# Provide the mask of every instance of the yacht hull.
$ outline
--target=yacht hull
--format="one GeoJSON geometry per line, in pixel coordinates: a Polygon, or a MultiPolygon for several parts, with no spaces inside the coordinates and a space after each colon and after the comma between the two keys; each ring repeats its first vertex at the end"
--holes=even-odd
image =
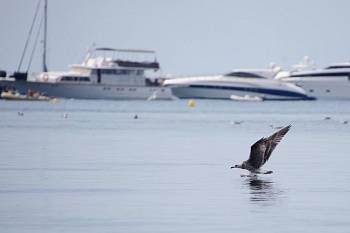
{"type": "Polygon", "coordinates": [[[191,85],[189,86],[183,86],[173,87],[172,90],[174,95],[179,98],[188,98],[211,99],[231,99],[231,96],[253,96],[261,98],[263,100],[310,100],[314,99],[304,94],[286,90],[281,90],[261,88],[234,87],[226,86],[221,86],[199,85],[191,85]]]}
{"type": "Polygon", "coordinates": [[[100,99],[123,100],[127,100],[138,99],[142,100],[151,99],[168,100],[172,99],[172,93],[170,88],[153,86],[129,86],[95,84],[78,84],[58,83],[25,81],[0,80],[0,85],[1,89],[5,89],[14,88],[21,93],[26,93],[30,89],[34,91],[37,91],[49,97],[83,99],[100,99]]]}
{"type": "Polygon", "coordinates": [[[290,82],[295,84],[299,86],[305,90],[309,96],[311,96],[317,99],[325,100],[329,99],[330,100],[350,100],[350,81],[348,77],[326,77],[328,78],[322,77],[309,77],[307,78],[285,78],[284,81],[290,82]]]}

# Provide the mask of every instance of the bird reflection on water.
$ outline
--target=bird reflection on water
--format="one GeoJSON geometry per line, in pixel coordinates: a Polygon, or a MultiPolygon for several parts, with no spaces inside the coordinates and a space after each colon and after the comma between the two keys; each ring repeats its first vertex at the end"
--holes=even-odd
{"type": "Polygon", "coordinates": [[[243,184],[249,188],[250,200],[252,203],[257,204],[269,205],[272,204],[280,198],[282,197],[282,191],[275,187],[275,186],[274,182],[270,179],[264,179],[257,176],[253,177],[248,177],[244,179],[243,184]]]}

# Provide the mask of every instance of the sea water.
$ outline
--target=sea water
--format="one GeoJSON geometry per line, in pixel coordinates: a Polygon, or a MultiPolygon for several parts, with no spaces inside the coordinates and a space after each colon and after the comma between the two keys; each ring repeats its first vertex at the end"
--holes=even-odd
{"type": "Polygon", "coordinates": [[[246,103],[227,101],[195,100],[195,106],[190,108],[185,100],[169,101],[105,101],[61,100],[53,102],[16,102],[2,100],[0,107],[0,232],[13,233],[62,232],[138,232],[201,232],[350,232],[350,156],[349,152],[350,126],[350,103],[345,101],[268,102],[246,103]],[[248,158],[251,145],[262,137],[271,135],[279,127],[289,125],[293,127],[276,148],[264,169],[273,171],[272,175],[260,175],[256,178],[240,177],[248,172],[229,167],[248,158]]]}

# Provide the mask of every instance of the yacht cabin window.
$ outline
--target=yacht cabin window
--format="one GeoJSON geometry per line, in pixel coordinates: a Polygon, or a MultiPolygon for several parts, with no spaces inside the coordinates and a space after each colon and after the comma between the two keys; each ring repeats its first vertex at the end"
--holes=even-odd
{"type": "Polygon", "coordinates": [[[101,74],[116,75],[143,75],[143,70],[138,70],[122,69],[102,69],[101,72],[101,74]]]}
{"type": "Polygon", "coordinates": [[[245,72],[232,72],[225,75],[226,76],[238,77],[245,78],[264,78],[264,77],[253,73],[245,72]]]}
{"type": "Polygon", "coordinates": [[[61,79],[61,81],[65,81],[78,82],[90,82],[90,78],[89,77],[85,77],[69,76],[63,76],[61,79]]]}
{"type": "Polygon", "coordinates": [[[335,66],[331,66],[324,68],[327,69],[341,69],[350,68],[350,65],[333,65],[335,66]]]}

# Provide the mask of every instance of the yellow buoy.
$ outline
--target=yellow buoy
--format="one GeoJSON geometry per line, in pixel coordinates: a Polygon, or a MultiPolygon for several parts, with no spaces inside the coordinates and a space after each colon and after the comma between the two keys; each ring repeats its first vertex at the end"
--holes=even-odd
{"type": "Polygon", "coordinates": [[[189,105],[187,106],[191,108],[195,107],[196,104],[194,100],[192,99],[190,99],[187,104],[189,105]]]}

